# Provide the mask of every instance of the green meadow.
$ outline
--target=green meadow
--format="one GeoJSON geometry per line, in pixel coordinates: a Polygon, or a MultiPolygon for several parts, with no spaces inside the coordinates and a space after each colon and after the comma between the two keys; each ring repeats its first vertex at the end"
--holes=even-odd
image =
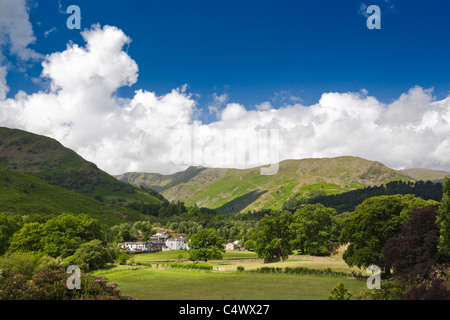
{"type": "Polygon", "coordinates": [[[326,300],[330,294],[331,289],[341,282],[355,297],[366,289],[366,281],[335,274],[341,272],[348,274],[352,271],[362,271],[355,268],[350,268],[341,260],[314,260],[290,259],[281,262],[271,263],[265,263],[252,252],[227,251],[222,260],[211,260],[206,263],[214,267],[212,271],[171,269],[167,267],[171,261],[176,262],[184,259],[188,252],[180,250],[147,254],[141,254],[135,255],[135,261],[151,263],[151,267],[139,265],[134,266],[122,265],[110,266],[106,269],[94,271],[95,275],[104,276],[111,282],[117,283],[122,293],[130,295],[138,299],[149,300],[249,300],[326,300]],[[319,270],[329,269],[333,271],[329,274],[293,274],[279,273],[267,274],[247,272],[262,267],[273,267],[277,268],[300,267],[319,270]],[[240,273],[235,270],[238,265],[244,267],[245,271],[240,273]]]}
{"type": "MultiPolygon", "coordinates": [[[[172,250],[170,251],[165,251],[153,253],[135,254],[134,258],[136,262],[159,261],[163,261],[168,260],[172,261],[183,260],[188,260],[188,254],[187,250],[172,250]]],[[[253,252],[249,251],[226,251],[223,257],[223,261],[227,261],[231,259],[257,259],[257,254],[253,252]]]]}
{"type": "Polygon", "coordinates": [[[104,274],[100,271],[96,271],[96,275],[103,275],[111,282],[117,283],[122,293],[130,295],[138,299],[149,300],[217,300],[229,299],[244,300],[326,300],[332,288],[336,286],[339,282],[343,282],[345,287],[355,296],[366,289],[366,282],[362,280],[351,279],[343,277],[312,275],[267,274],[228,272],[211,272],[184,270],[160,269],[151,267],[133,270],[119,270],[115,272],[110,270],[104,274]]]}

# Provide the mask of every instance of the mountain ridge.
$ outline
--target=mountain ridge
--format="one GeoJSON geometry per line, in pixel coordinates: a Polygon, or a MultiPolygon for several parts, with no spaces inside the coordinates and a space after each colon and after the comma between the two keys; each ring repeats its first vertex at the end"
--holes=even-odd
{"type": "Polygon", "coordinates": [[[49,184],[43,180],[33,175],[21,173],[10,169],[0,168],[0,212],[14,212],[23,215],[53,215],[57,214],[68,213],[76,215],[81,214],[87,214],[91,217],[97,220],[102,227],[108,227],[119,223],[143,220],[145,219],[144,215],[129,208],[117,205],[107,204],[84,195],[56,186],[49,184]]]}
{"type": "Polygon", "coordinates": [[[435,170],[423,168],[412,168],[408,169],[400,170],[399,171],[408,175],[417,180],[421,180],[426,181],[428,180],[434,182],[443,182],[443,181],[446,177],[450,177],[450,172],[448,172],[440,170],[435,170]]]}
{"type": "Polygon", "coordinates": [[[0,168],[10,169],[21,173],[34,175],[52,185],[56,186],[108,202],[115,202],[142,201],[152,203],[161,203],[158,198],[140,189],[120,181],[97,167],[97,165],[84,159],[74,151],[64,146],[55,139],[18,129],[0,127],[0,168]]]}
{"type": "Polygon", "coordinates": [[[211,168],[191,166],[184,171],[169,175],[146,173],[127,173],[115,176],[116,178],[136,186],[144,186],[156,190],[169,200],[178,200],[185,201],[187,205],[197,205],[211,208],[223,213],[235,213],[248,210],[271,209],[281,208],[283,202],[293,196],[306,196],[319,192],[326,194],[333,194],[370,186],[379,185],[397,179],[415,181],[412,177],[388,167],[377,161],[371,161],[358,157],[343,156],[332,158],[319,158],[293,159],[280,161],[278,171],[275,175],[269,176],[260,175],[260,167],[248,169],[220,168],[211,168]]]}

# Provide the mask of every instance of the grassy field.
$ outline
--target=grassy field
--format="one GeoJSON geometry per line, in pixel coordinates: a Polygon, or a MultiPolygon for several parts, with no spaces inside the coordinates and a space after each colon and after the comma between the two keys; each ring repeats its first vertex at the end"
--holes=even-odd
{"type": "MultiPolygon", "coordinates": [[[[223,271],[235,271],[237,266],[244,266],[245,270],[250,270],[263,267],[277,267],[281,268],[290,267],[301,267],[313,269],[325,269],[330,268],[335,272],[340,272],[351,273],[352,271],[361,272],[360,268],[354,267],[349,267],[342,259],[336,260],[324,258],[321,260],[312,260],[312,257],[306,256],[296,256],[285,261],[270,263],[264,263],[263,260],[258,258],[255,252],[245,251],[226,251],[222,260],[211,260],[207,262],[214,267],[214,270],[223,271]]],[[[134,256],[136,262],[172,262],[186,261],[188,258],[188,252],[185,250],[175,250],[171,251],[143,254],[138,254],[134,256]]]]}
{"type": "Polygon", "coordinates": [[[355,295],[366,289],[366,281],[336,277],[319,276],[307,275],[271,274],[257,274],[214,272],[209,272],[148,268],[146,269],[109,271],[105,273],[97,270],[96,275],[103,275],[111,282],[117,283],[122,293],[130,295],[138,299],[151,300],[224,300],[234,299],[239,300],[320,300],[327,299],[332,288],[342,281],[346,288],[355,295]]]}
{"type": "Polygon", "coordinates": [[[343,276],[333,276],[334,271],[348,273],[361,270],[349,267],[341,260],[312,260],[310,256],[303,259],[289,259],[285,261],[273,263],[265,263],[252,252],[227,251],[224,255],[224,259],[208,261],[208,264],[213,266],[213,271],[204,271],[165,269],[166,262],[185,260],[188,252],[181,250],[146,254],[135,255],[135,262],[150,262],[153,267],[135,266],[112,266],[107,269],[95,271],[95,275],[105,276],[109,281],[117,283],[122,292],[139,299],[152,300],[183,300],[187,299],[198,300],[202,299],[219,300],[225,299],[250,300],[306,300],[327,299],[333,287],[342,282],[355,296],[366,289],[366,281],[353,279],[343,276]],[[247,270],[265,267],[285,268],[290,267],[301,267],[318,270],[330,268],[332,271],[331,275],[310,275],[243,273],[236,272],[236,266],[242,266],[247,270]]]}
{"type": "MultiPolygon", "coordinates": [[[[173,250],[171,251],[160,252],[154,253],[150,253],[136,254],[134,257],[136,262],[154,261],[158,261],[173,260],[173,261],[180,260],[188,260],[188,252],[185,250],[173,250]]],[[[233,259],[257,259],[256,253],[248,251],[226,251],[223,257],[224,260],[233,259]]]]}
{"type": "Polygon", "coordinates": [[[322,261],[306,260],[290,259],[285,261],[270,263],[264,263],[262,259],[256,259],[252,260],[244,260],[246,261],[238,260],[215,260],[209,261],[209,264],[213,265],[215,270],[224,271],[235,271],[237,266],[244,266],[245,270],[251,270],[263,267],[268,267],[281,268],[292,267],[290,268],[301,267],[311,269],[318,269],[323,270],[329,268],[333,270],[333,272],[342,272],[350,274],[353,271],[358,272],[362,271],[356,267],[350,268],[345,262],[341,261],[322,261]]]}

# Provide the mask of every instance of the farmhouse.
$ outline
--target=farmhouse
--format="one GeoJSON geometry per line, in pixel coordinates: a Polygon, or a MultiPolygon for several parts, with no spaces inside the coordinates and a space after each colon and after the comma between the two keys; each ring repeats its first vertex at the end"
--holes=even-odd
{"type": "Polygon", "coordinates": [[[152,236],[151,235],[150,241],[157,243],[163,243],[165,244],[168,239],[172,238],[171,234],[167,231],[161,231],[163,232],[159,232],[152,236]]]}
{"type": "Polygon", "coordinates": [[[163,231],[155,234],[151,237],[150,241],[139,241],[118,243],[119,246],[123,251],[137,253],[143,253],[147,252],[149,253],[154,252],[176,250],[185,250],[189,249],[188,242],[183,239],[182,237],[178,238],[173,238],[171,234],[167,231],[163,231]]]}
{"type": "Polygon", "coordinates": [[[189,249],[188,242],[186,241],[182,238],[171,238],[167,240],[165,244],[165,248],[163,248],[163,251],[178,250],[187,250],[189,249]]]}
{"type": "Polygon", "coordinates": [[[164,243],[155,242],[149,241],[136,241],[134,242],[130,242],[118,243],[119,248],[126,252],[141,253],[147,253],[163,251],[164,248],[166,247],[164,243]]]}
{"type": "Polygon", "coordinates": [[[245,247],[244,249],[240,244],[239,246],[239,240],[236,240],[236,241],[228,243],[225,245],[225,249],[229,251],[245,251],[245,247]]]}
{"type": "Polygon", "coordinates": [[[150,247],[148,242],[141,241],[138,241],[134,242],[130,242],[118,243],[119,247],[123,250],[126,251],[130,251],[134,252],[138,251],[142,251],[144,252],[149,251],[149,247],[150,247]]]}

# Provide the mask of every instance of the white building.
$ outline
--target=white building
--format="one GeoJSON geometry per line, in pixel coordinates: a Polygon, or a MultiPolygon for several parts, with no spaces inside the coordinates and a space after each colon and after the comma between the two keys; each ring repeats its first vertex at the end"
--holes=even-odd
{"type": "Polygon", "coordinates": [[[178,238],[172,238],[169,232],[163,231],[151,236],[151,241],[142,241],[128,242],[118,243],[119,247],[124,251],[137,253],[148,252],[168,251],[173,250],[189,250],[188,242],[183,239],[182,237],[178,238]]]}
{"type": "Polygon", "coordinates": [[[187,250],[189,249],[188,242],[186,241],[182,238],[171,238],[165,241],[165,247],[163,247],[162,251],[181,250],[187,250]]]}
{"type": "Polygon", "coordinates": [[[231,242],[225,245],[225,249],[229,251],[240,251],[245,250],[244,248],[239,245],[239,240],[235,240],[237,241],[231,242]]]}
{"type": "Polygon", "coordinates": [[[138,241],[136,242],[131,242],[119,243],[119,247],[124,250],[136,252],[134,251],[148,251],[149,249],[149,247],[148,242],[138,241]]]}
{"type": "Polygon", "coordinates": [[[235,243],[231,242],[232,243],[229,243],[225,245],[225,249],[228,251],[233,251],[237,250],[237,245],[235,243]]]}

